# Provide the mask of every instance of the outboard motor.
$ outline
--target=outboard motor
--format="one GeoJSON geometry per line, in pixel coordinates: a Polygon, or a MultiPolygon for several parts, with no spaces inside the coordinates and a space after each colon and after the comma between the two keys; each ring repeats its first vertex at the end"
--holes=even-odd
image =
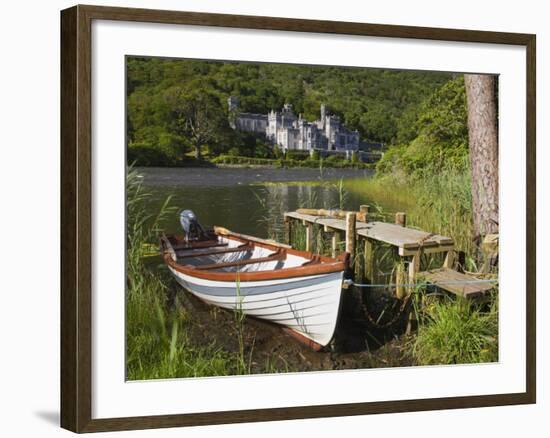
{"type": "Polygon", "coordinates": [[[180,214],[180,222],[185,234],[186,241],[193,240],[200,240],[205,237],[205,232],[193,211],[189,210],[183,210],[180,214]]]}

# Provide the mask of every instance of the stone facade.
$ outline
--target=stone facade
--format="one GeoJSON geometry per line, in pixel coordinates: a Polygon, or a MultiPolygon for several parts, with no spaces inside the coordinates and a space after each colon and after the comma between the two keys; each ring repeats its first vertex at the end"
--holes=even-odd
{"type": "Polygon", "coordinates": [[[359,150],[360,138],[358,131],[348,129],[337,116],[328,114],[325,105],[321,105],[319,120],[312,122],[305,121],[300,114],[298,118],[294,113],[291,104],[285,104],[281,111],[271,111],[267,115],[238,112],[238,99],[232,95],[228,100],[229,109],[231,116],[231,126],[235,129],[247,132],[262,134],[273,144],[277,144],[283,151],[292,150],[303,150],[340,151],[345,152],[359,150]]]}
{"type": "Polygon", "coordinates": [[[268,119],[267,115],[248,113],[238,113],[238,97],[231,96],[228,100],[228,104],[230,116],[230,124],[232,128],[240,131],[265,134],[267,129],[268,119]]]}

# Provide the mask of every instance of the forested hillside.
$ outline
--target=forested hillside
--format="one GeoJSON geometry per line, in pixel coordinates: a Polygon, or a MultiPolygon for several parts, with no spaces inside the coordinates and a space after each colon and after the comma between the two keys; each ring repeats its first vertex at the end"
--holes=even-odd
{"type": "Polygon", "coordinates": [[[362,140],[384,143],[391,151],[379,167],[383,171],[398,165],[410,171],[423,166],[427,160],[440,162],[447,154],[455,158],[462,156],[467,146],[466,135],[464,86],[462,79],[448,73],[384,70],[376,69],[205,61],[150,58],[127,58],[127,113],[129,160],[137,157],[149,164],[172,165],[181,160],[193,149],[193,143],[200,143],[204,155],[213,156],[231,151],[235,154],[267,158],[272,153],[271,148],[256,137],[233,131],[228,124],[227,98],[231,95],[240,97],[240,111],[266,113],[272,109],[278,110],[287,102],[293,105],[295,112],[312,121],[318,119],[320,104],[325,103],[331,112],[340,116],[347,126],[360,132],[362,140]],[[202,123],[208,125],[208,135],[198,136],[183,118],[184,111],[190,111],[198,101],[208,116],[202,123]]]}

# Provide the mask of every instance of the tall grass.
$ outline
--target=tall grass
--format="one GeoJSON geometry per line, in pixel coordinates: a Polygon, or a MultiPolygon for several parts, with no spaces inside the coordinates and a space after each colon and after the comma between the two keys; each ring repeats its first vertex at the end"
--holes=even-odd
{"type": "Polygon", "coordinates": [[[335,185],[336,192],[337,190],[338,208],[341,210],[345,210],[345,206],[347,202],[349,194],[345,187],[343,178],[341,178],[338,183],[338,184],[335,185]]]}
{"type": "Polygon", "coordinates": [[[169,310],[165,301],[158,291],[163,291],[162,283],[152,281],[146,285],[146,294],[128,297],[126,310],[127,318],[127,354],[126,359],[128,380],[143,380],[165,378],[213,376],[230,374],[232,367],[231,359],[229,355],[213,344],[197,346],[190,342],[188,338],[188,326],[191,322],[188,315],[175,309],[169,310]]]}
{"type": "Polygon", "coordinates": [[[493,299],[488,311],[483,310],[480,305],[463,298],[452,299],[447,298],[442,301],[434,301],[422,307],[420,314],[420,321],[417,336],[411,340],[409,347],[413,356],[419,364],[427,365],[434,364],[460,364],[493,362],[498,361],[498,300],[493,299]]]}
{"type": "Polygon", "coordinates": [[[472,241],[473,231],[471,193],[471,181],[469,171],[448,166],[439,170],[429,169],[410,177],[400,173],[379,176],[370,179],[354,180],[346,182],[346,189],[357,194],[363,195],[368,199],[374,199],[383,202],[385,206],[389,206],[395,211],[387,211],[386,218],[390,220],[393,213],[397,211],[405,211],[407,215],[407,222],[408,226],[451,237],[455,240],[456,248],[470,254],[475,254],[475,248],[472,241]]]}
{"type": "Polygon", "coordinates": [[[128,380],[140,380],[162,378],[226,375],[231,373],[232,367],[230,355],[213,345],[194,346],[189,342],[188,333],[190,317],[182,306],[177,306],[177,296],[173,304],[168,303],[168,286],[173,281],[162,271],[155,268],[152,263],[160,263],[160,259],[146,263],[144,256],[148,253],[148,245],[156,240],[163,223],[167,216],[174,213],[175,209],[169,205],[171,198],[167,198],[160,208],[152,214],[149,204],[151,194],[144,188],[136,171],[130,167],[127,174],[127,280],[126,303],[126,375],[128,380]]]}
{"type": "Polygon", "coordinates": [[[279,191],[271,189],[274,187],[265,187],[262,191],[262,196],[255,191],[251,191],[251,192],[260,206],[260,211],[264,212],[258,217],[257,222],[262,225],[267,229],[267,239],[279,240],[282,239],[284,232],[284,224],[282,212],[284,211],[284,200],[279,191]],[[269,194],[270,190],[273,192],[269,194]]]}

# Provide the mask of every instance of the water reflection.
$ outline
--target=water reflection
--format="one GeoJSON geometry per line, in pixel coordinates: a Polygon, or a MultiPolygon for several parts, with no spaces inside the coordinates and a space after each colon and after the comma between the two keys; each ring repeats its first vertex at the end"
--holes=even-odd
{"type": "MultiPolygon", "coordinates": [[[[172,205],[176,205],[179,209],[191,209],[196,213],[201,223],[205,226],[221,225],[232,230],[261,237],[281,237],[283,230],[283,214],[301,207],[330,209],[334,208],[357,209],[359,205],[371,202],[365,195],[343,191],[339,184],[340,178],[362,178],[369,177],[362,171],[339,171],[333,168],[331,174],[333,178],[320,180],[315,172],[287,170],[284,175],[277,169],[264,170],[260,178],[271,178],[266,182],[258,181],[259,177],[256,169],[233,169],[229,172],[218,169],[181,169],[175,174],[172,169],[147,169],[143,171],[145,184],[153,191],[154,197],[153,208],[158,207],[168,194],[173,196],[172,205]],[[287,183],[282,181],[283,177],[288,179],[287,183]],[[299,182],[300,177],[305,181],[299,182]]],[[[173,215],[166,227],[168,232],[180,232],[177,215],[173,215]]]]}

